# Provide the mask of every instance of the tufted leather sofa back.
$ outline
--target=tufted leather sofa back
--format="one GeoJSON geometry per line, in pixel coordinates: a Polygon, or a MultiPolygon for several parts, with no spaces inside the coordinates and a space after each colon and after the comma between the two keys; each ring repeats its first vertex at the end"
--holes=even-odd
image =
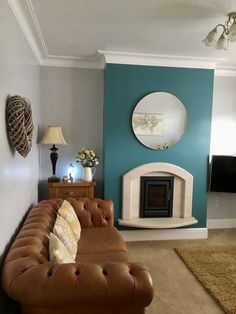
{"type": "Polygon", "coordinates": [[[62,203],[62,199],[54,199],[52,200],[47,200],[41,202],[31,209],[14,241],[9,250],[5,259],[5,263],[13,261],[17,259],[26,259],[26,256],[32,258],[35,262],[42,263],[48,261],[48,252],[49,234],[52,230],[56,219],[57,212],[62,203]]]}
{"type": "Polygon", "coordinates": [[[112,200],[104,200],[96,198],[90,200],[86,198],[81,198],[78,200],[74,198],[68,198],[67,200],[71,203],[80,221],[82,228],[103,227],[112,227],[114,223],[114,208],[112,200]]]}
{"type": "MultiPolygon", "coordinates": [[[[25,220],[23,225],[10,248],[10,249],[5,259],[5,264],[16,259],[27,257],[34,260],[34,262],[40,264],[44,262],[48,262],[49,257],[48,253],[49,235],[52,230],[56,220],[57,212],[63,201],[62,199],[43,200],[31,210],[25,220]]],[[[74,208],[79,218],[82,228],[101,227],[113,226],[113,202],[109,200],[94,199],[90,200],[86,198],[82,198],[78,200],[71,198],[68,200],[74,208]]]]}

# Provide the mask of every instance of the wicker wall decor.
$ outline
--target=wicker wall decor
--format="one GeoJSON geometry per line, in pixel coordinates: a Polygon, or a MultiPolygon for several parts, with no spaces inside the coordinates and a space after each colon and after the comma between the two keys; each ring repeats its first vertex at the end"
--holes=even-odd
{"type": "Polygon", "coordinates": [[[7,108],[6,112],[8,131],[9,137],[12,144],[18,152],[18,153],[24,157],[26,157],[30,151],[32,146],[33,129],[34,129],[32,118],[32,114],[30,101],[24,97],[16,95],[8,98],[7,103],[7,108]]]}

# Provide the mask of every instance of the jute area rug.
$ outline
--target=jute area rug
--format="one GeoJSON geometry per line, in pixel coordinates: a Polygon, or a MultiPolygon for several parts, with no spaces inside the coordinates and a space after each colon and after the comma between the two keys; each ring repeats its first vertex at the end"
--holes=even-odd
{"type": "Polygon", "coordinates": [[[209,246],[205,247],[189,247],[177,248],[176,251],[193,274],[208,291],[216,300],[226,313],[236,314],[236,246],[209,246]]]}

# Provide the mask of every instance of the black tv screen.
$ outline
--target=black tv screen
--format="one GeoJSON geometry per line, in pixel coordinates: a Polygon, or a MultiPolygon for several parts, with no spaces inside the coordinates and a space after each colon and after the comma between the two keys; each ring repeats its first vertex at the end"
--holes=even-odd
{"type": "Polygon", "coordinates": [[[209,190],[213,192],[225,192],[236,193],[236,156],[227,156],[213,155],[211,160],[210,167],[210,179],[209,190]]]}

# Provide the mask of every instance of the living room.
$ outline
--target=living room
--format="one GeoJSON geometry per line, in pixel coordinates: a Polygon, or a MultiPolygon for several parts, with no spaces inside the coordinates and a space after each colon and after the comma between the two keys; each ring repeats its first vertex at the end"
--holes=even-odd
{"type": "MultiPolygon", "coordinates": [[[[124,37],[127,45],[123,55],[111,42],[98,45],[93,56],[72,58],[68,46],[70,41],[63,32],[63,4],[65,13],[73,11],[73,1],[65,7],[62,1],[53,1],[44,8],[36,1],[0,1],[0,47],[1,107],[0,140],[1,150],[0,165],[2,177],[1,188],[2,211],[1,216],[1,254],[26,211],[39,200],[47,198],[47,179],[51,174],[51,165],[49,157],[49,146],[39,144],[48,125],[61,125],[67,145],[59,145],[57,168],[57,175],[61,178],[66,175],[68,167],[72,162],[80,179],[82,169],[76,161],[77,154],[84,147],[93,148],[99,156],[100,162],[96,169],[94,178],[96,182],[95,197],[110,198],[115,202],[115,222],[122,218],[122,176],[136,167],[149,163],[168,163],[176,165],[191,173],[194,180],[193,201],[193,215],[199,223],[187,228],[169,229],[169,236],[165,236],[165,230],[153,229],[149,238],[150,230],[134,234],[138,242],[144,237],[148,240],[187,238],[207,238],[208,229],[215,228],[229,230],[236,228],[235,193],[208,192],[208,177],[209,155],[235,155],[236,145],[234,138],[236,118],[236,68],[234,43],[230,42],[228,50],[216,50],[211,47],[207,47],[197,38],[194,48],[200,47],[200,55],[183,54],[176,41],[169,52],[159,49],[148,50],[148,44],[140,51],[138,41],[148,35],[137,26],[141,38],[136,34],[131,45],[129,36],[122,33],[113,37],[124,37]],[[178,96],[186,108],[188,116],[188,126],[184,137],[174,146],[165,150],[152,150],[142,145],[134,136],[131,123],[131,115],[138,102],[145,96],[154,92],[167,92],[178,96]],[[27,157],[23,158],[9,144],[6,121],[6,104],[8,96],[21,95],[30,100],[34,127],[32,148],[27,157]],[[48,53],[39,49],[39,38],[35,39],[34,30],[29,28],[29,12],[36,14],[48,53]],[[58,15],[50,22],[50,13],[56,11],[58,15]],[[61,27],[53,36],[53,31],[60,23],[61,27]],[[105,50],[113,50],[115,54],[109,54],[105,50]]],[[[197,26],[202,39],[218,23],[224,23],[227,13],[236,10],[235,2],[220,1],[194,4],[191,0],[192,9],[190,11],[187,1],[171,1],[155,9],[160,11],[154,19],[160,19],[165,27],[167,22],[161,18],[161,12],[167,13],[166,7],[172,3],[172,9],[168,12],[173,20],[182,18],[185,23],[189,23],[189,16],[194,21],[199,15],[204,17],[197,26]]],[[[87,9],[82,13],[90,17],[90,12],[111,14],[114,4],[113,0],[111,5],[101,11],[98,4],[91,8],[80,2],[87,9]]],[[[148,27],[154,26],[151,3],[145,12],[153,22],[148,27]]],[[[123,237],[129,237],[129,228],[123,228],[123,237]]],[[[124,15],[121,20],[116,19],[118,26],[128,18],[124,15]]],[[[111,15],[106,21],[105,27],[112,23],[111,15]]],[[[90,36],[88,25],[88,33],[83,29],[84,37],[90,36]]],[[[120,5],[117,10],[125,15],[120,5]]],[[[184,33],[182,23],[179,31],[184,33]]],[[[72,37],[80,42],[80,37],[72,37]]]]}

